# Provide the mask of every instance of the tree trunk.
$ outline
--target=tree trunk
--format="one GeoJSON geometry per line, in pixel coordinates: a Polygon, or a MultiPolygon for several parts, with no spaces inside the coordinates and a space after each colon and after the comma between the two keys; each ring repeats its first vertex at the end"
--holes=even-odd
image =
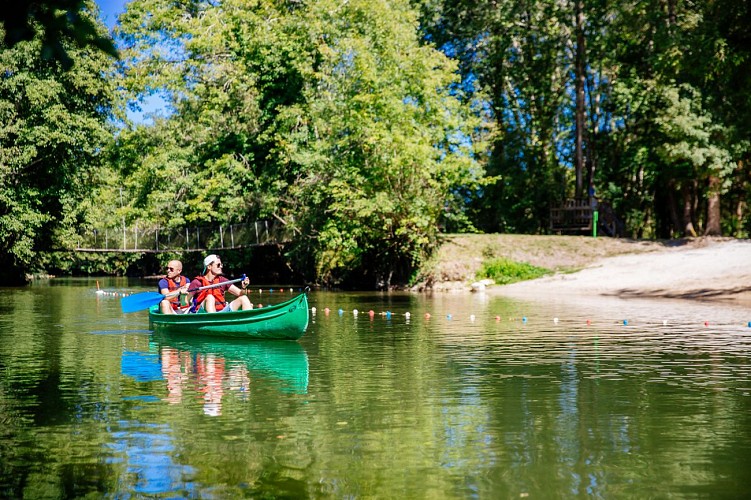
{"type": "Polygon", "coordinates": [[[591,97],[592,106],[589,110],[588,116],[589,120],[589,130],[586,139],[587,154],[585,162],[587,173],[586,181],[590,191],[594,192],[594,184],[595,172],[597,164],[598,130],[597,125],[600,114],[600,106],[601,94],[595,90],[590,78],[585,78],[587,92],[591,97]]]}
{"type": "Polygon", "coordinates": [[[709,195],[707,207],[707,219],[705,231],[705,236],[721,236],[721,215],[720,194],[719,190],[721,181],[717,176],[711,175],[709,178],[709,195]]]}
{"type": "Polygon", "coordinates": [[[576,102],[575,119],[575,156],[574,161],[575,165],[576,187],[575,195],[577,199],[583,198],[583,175],[584,169],[583,146],[583,136],[585,124],[585,104],[584,100],[585,68],[584,64],[585,54],[585,50],[583,0],[576,0],[575,5],[576,58],[575,65],[575,98],[576,102]]]}
{"type": "Polygon", "coordinates": [[[736,216],[737,222],[734,236],[738,238],[744,234],[743,230],[743,226],[742,224],[745,211],[746,204],[745,200],[740,199],[736,206],[736,216]]]}
{"type": "Polygon", "coordinates": [[[693,203],[690,186],[686,185],[681,190],[683,201],[683,230],[684,236],[689,236],[696,237],[697,235],[692,221],[693,219],[693,203]]]}
{"type": "Polygon", "coordinates": [[[681,230],[681,221],[678,214],[677,203],[674,194],[676,190],[675,184],[672,180],[667,183],[667,200],[669,213],[672,226],[667,237],[671,238],[681,230]]]}

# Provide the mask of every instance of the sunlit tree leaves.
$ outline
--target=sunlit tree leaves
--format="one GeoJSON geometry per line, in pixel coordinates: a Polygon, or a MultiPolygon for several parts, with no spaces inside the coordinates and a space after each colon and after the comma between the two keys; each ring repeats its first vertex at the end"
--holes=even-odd
{"type": "Polygon", "coordinates": [[[113,130],[108,124],[114,89],[106,75],[111,69],[111,58],[92,48],[79,49],[72,47],[68,50],[73,58],[72,66],[66,71],[57,61],[41,58],[40,53],[44,37],[44,27],[37,27],[39,31],[31,41],[19,41],[11,47],[0,45],[0,180],[0,266],[12,281],[22,281],[24,272],[38,271],[37,251],[68,244],[64,239],[72,234],[78,217],[83,216],[79,205],[90,189],[101,152],[111,139],[113,130]]]}
{"type": "MultiPolygon", "coordinates": [[[[136,178],[151,170],[151,156],[179,150],[189,164],[186,168],[187,190],[175,194],[172,215],[187,221],[213,221],[270,218],[285,222],[298,236],[289,253],[300,266],[316,269],[316,278],[329,283],[360,281],[371,286],[389,286],[394,281],[404,281],[431,250],[444,213],[461,213],[464,200],[455,197],[453,189],[475,187],[485,175],[476,155],[486,132],[485,125],[459,95],[455,63],[434,48],[419,42],[416,14],[406,1],[346,2],[323,0],[301,4],[275,1],[173,4],[150,0],[133,1],[120,21],[124,42],[124,86],[138,95],[160,89],[171,95],[174,112],[156,136],[149,132],[122,135],[123,151],[144,149],[127,145],[142,136],[154,139],[168,130],[175,146],[161,147],[155,143],[133,172],[122,170],[136,187],[145,184],[136,178]]],[[[153,213],[149,197],[136,197],[143,216],[153,213]]]]}

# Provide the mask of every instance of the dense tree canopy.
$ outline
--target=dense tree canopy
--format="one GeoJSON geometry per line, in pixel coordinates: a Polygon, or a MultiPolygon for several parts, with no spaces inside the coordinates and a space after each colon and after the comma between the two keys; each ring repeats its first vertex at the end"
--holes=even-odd
{"type": "Polygon", "coordinates": [[[66,71],[58,61],[41,57],[45,28],[37,24],[37,34],[32,40],[16,42],[12,47],[0,45],[0,190],[0,268],[6,283],[23,281],[23,271],[34,271],[39,265],[37,251],[61,245],[60,240],[74,230],[82,214],[83,202],[88,196],[99,154],[111,139],[113,130],[108,124],[113,101],[114,87],[105,76],[112,67],[110,58],[97,49],[68,47],[73,63],[66,71]]]}
{"type": "Polygon", "coordinates": [[[463,220],[463,207],[453,191],[473,186],[482,180],[484,170],[476,158],[485,133],[477,114],[458,96],[455,66],[451,59],[418,39],[416,14],[406,1],[349,1],[320,0],[302,3],[270,1],[191,2],[188,6],[152,0],[133,1],[120,21],[124,43],[125,85],[139,95],[157,88],[170,94],[175,114],[149,128],[139,127],[121,134],[113,158],[130,191],[132,217],[200,222],[276,218],[298,234],[290,254],[300,265],[316,270],[312,278],[334,283],[358,273],[367,285],[387,286],[395,273],[401,281],[428,253],[443,219],[463,220]]]}
{"type": "Polygon", "coordinates": [[[611,202],[633,236],[671,237],[704,233],[748,236],[751,225],[745,212],[748,199],[749,153],[749,88],[751,43],[744,25],[749,13],[749,1],[690,2],[679,0],[631,0],[612,4],[595,0],[534,0],[527,2],[504,1],[426,0],[415,2],[422,7],[423,29],[427,37],[460,60],[464,80],[486,91],[500,133],[494,143],[489,171],[501,180],[476,200],[478,226],[489,231],[546,231],[548,206],[579,194],[574,179],[576,161],[575,136],[578,123],[585,124],[583,148],[586,177],[601,198],[611,202]],[[584,79],[582,108],[577,107],[577,77],[584,79]]]}
{"type": "Polygon", "coordinates": [[[616,3],[593,0],[348,0],[188,0],[132,0],[115,30],[121,57],[118,62],[99,51],[102,29],[79,0],[27,3],[0,18],[5,29],[0,80],[0,170],[0,257],[17,270],[34,268],[35,251],[59,245],[77,227],[99,227],[123,223],[167,227],[274,219],[296,236],[287,249],[289,262],[312,281],[383,286],[406,281],[430,253],[440,231],[549,232],[549,207],[595,192],[603,209],[611,206],[627,236],[658,238],[719,234],[748,237],[751,227],[748,214],[751,168],[751,38],[746,27],[751,1],[628,0],[616,3]],[[168,100],[168,109],[150,123],[124,123],[122,102],[135,105],[154,94],[168,100]],[[51,40],[57,40],[66,57],[44,57],[51,40]],[[61,18],[64,8],[81,15],[61,18]]]}

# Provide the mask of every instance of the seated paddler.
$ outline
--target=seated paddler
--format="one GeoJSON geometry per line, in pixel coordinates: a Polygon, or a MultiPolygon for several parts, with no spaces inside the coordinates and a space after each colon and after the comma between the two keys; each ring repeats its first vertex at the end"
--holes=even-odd
{"type": "Polygon", "coordinates": [[[160,311],[164,314],[181,314],[189,311],[190,307],[188,300],[188,292],[189,282],[187,278],[181,275],[182,271],[182,263],[178,260],[172,260],[167,265],[167,269],[166,276],[159,281],[158,286],[159,292],[167,297],[160,302],[160,311]]]}
{"type": "Polygon", "coordinates": [[[232,283],[221,285],[229,280],[223,276],[223,265],[220,258],[213,254],[207,256],[204,260],[204,267],[203,274],[193,279],[189,287],[192,298],[191,312],[199,312],[204,311],[210,313],[253,309],[253,305],[248,298],[246,288],[250,282],[247,276],[241,283],[242,289],[232,283]],[[228,303],[225,297],[225,293],[238,297],[228,303]],[[218,285],[202,290],[197,289],[211,285],[218,285]]]}

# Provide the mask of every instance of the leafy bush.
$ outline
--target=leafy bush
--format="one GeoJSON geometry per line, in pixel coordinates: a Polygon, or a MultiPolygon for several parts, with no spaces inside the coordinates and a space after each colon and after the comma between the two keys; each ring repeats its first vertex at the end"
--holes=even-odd
{"type": "Polygon", "coordinates": [[[498,284],[506,284],[533,279],[549,274],[551,271],[547,269],[534,266],[528,263],[518,262],[503,258],[498,258],[484,262],[477,274],[477,279],[483,279],[488,278],[492,279],[498,284]]]}

